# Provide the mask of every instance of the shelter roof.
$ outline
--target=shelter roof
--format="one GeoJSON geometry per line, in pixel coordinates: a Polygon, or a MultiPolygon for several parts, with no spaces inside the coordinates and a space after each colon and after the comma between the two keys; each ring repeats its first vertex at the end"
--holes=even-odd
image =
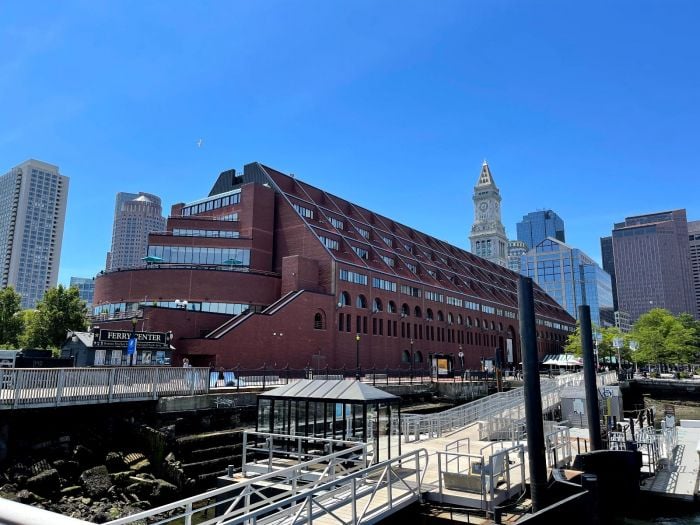
{"type": "Polygon", "coordinates": [[[345,401],[361,403],[383,401],[399,401],[399,397],[358,381],[338,380],[308,380],[304,379],[272,390],[258,396],[262,398],[290,398],[321,401],[345,401]]]}

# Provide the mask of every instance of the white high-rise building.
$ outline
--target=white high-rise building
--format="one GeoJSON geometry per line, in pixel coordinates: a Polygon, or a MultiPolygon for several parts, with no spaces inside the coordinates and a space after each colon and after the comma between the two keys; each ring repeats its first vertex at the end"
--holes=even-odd
{"type": "Polygon", "coordinates": [[[161,199],[156,195],[140,192],[138,194],[119,192],[116,198],[111,251],[107,255],[106,271],[137,267],[147,265],[142,259],[147,255],[148,233],[153,232],[161,232],[165,230],[166,221],[162,214],[161,199]]]}
{"type": "Polygon", "coordinates": [[[57,284],[69,182],[68,177],[61,175],[57,166],[31,159],[15,167],[0,177],[0,255],[2,287],[12,286],[22,297],[22,308],[34,308],[47,290],[57,284]]]}
{"type": "Polygon", "coordinates": [[[471,229],[470,240],[472,253],[503,266],[507,268],[507,250],[508,242],[504,227],[501,221],[501,211],[500,207],[501,199],[500,192],[494,181],[487,162],[484,160],[477,184],[474,188],[473,198],[474,206],[474,222],[471,229]]]}

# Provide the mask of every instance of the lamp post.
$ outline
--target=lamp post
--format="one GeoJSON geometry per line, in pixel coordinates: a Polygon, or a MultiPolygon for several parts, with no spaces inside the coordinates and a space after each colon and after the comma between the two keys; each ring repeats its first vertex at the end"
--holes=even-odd
{"type": "Polygon", "coordinates": [[[462,372],[464,371],[464,356],[463,349],[462,345],[459,345],[458,348],[458,357],[460,361],[460,364],[462,372]]]}
{"type": "Polygon", "coordinates": [[[603,338],[601,333],[597,331],[596,330],[593,334],[593,340],[595,348],[596,371],[596,372],[600,369],[599,358],[599,346],[600,340],[601,342],[603,338]]]}
{"type": "Polygon", "coordinates": [[[411,337],[410,342],[410,363],[409,367],[410,371],[410,379],[414,378],[413,377],[414,359],[414,351],[413,349],[414,341],[411,337]]]}
{"type": "MultiPolygon", "coordinates": [[[[634,340],[630,340],[629,343],[629,347],[633,354],[638,350],[639,346],[639,345],[638,341],[634,340]]],[[[638,372],[638,357],[635,355],[633,355],[633,359],[635,364],[635,374],[639,373],[638,372]]]]}
{"type": "Polygon", "coordinates": [[[360,380],[360,359],[359,354],[360,334],[356,332],[356,339],[355,337],[356,343],[356,380],[360,380]]]}

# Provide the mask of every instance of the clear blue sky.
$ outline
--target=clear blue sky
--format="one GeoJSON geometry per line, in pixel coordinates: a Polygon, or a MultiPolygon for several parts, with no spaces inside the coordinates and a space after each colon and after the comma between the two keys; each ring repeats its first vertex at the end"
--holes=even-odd
{"type": "Polygon", "coordinates": [[[71,183],[61,262],[60,283],[72,276],[91,276],[102,269],[110,241],[115,192],[149,191],[161,196],[166,207],[205,196],[220,171],[258,160],[458,246],[466,247],[472,216],[471,194],[483,159],[487,158],[503,198],[504,223],[510,236],[515,237],[515,224],[525,212],[551,207],[565,220],[567,241],[600,260],[599,237],[609,233],[613,222],[630,215],[685,206],[690,219],[700,219],[700,138],[698,133],[700,85],[700,4],[696,1],[621,1],[609,2],[515,1],[331,2],[209,1],[15,2],[0,0],[0,173],[30,157],[58,164],[71,183]]]}

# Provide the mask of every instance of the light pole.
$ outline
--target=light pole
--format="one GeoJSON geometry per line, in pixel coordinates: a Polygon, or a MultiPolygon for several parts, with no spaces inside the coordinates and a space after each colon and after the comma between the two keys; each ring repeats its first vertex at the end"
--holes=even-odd
{"type": "Polygon", "coordinates": [[[595,347],[596,372],[600,369],[599,360],[599,343],[602,339],[603,338],[601,333],[597,331],[596,330],[593,334],[593,340],[595,347]]]}
{"type": "Polygon", "coordinates": [[[462,345],[459,345],[458,348],[458,357],[460,361],[461,370],[464,371],[464,356],[463,349],[462,345]]]}
{"type": "Polygon", "coordinates": [[[635,354],[639,347],[639,345],[638,341],[634,340],[630,340],[629,343],[629,347],[633,354],[633,358],[635,365],[635,374],[639,373],[638,372],[638,358],[635,354]]]}
{"type": "Polygon", "coordinates": [[[414,353],[413,348],[414,342],[412,338],[410,340],[410,366],[409,364],[410,370],[410,379],[414,378],[413,377],[414,357],[414,353]]]}
{"type": "Polygon", "coordinates": [[[360,359],[359,354],[360,334],[356,332],[356,339],[355,337],[356,343],[356,380],[360,380],[360,359]]]}

